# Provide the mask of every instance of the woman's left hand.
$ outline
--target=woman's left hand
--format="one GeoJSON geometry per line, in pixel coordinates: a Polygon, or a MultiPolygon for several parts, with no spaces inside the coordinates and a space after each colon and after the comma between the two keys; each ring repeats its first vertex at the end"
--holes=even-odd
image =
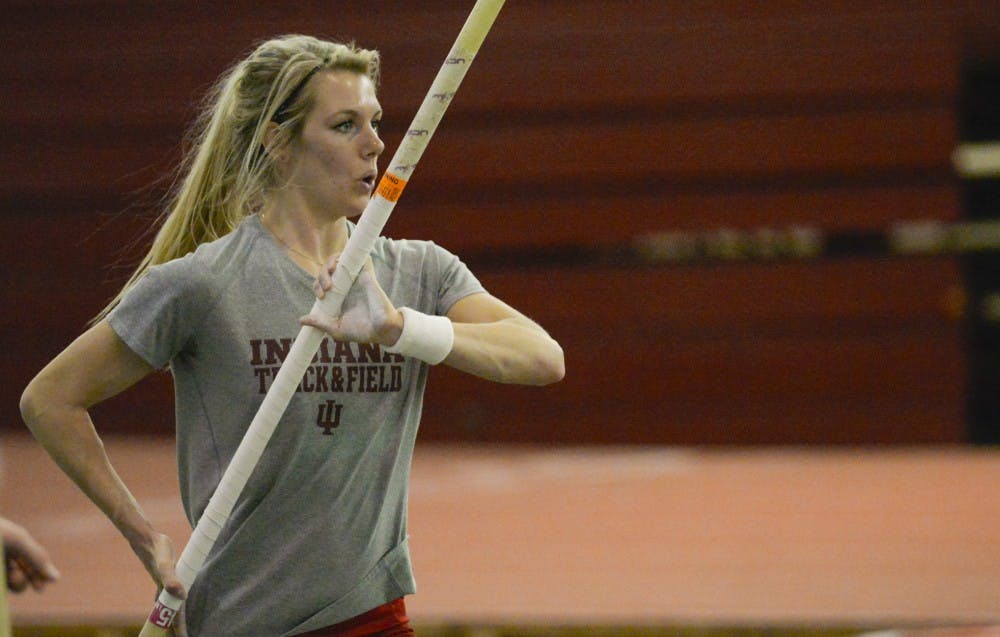
{"type": "MultiPolygon", "coordinates": [[[[327,332],[333,339],[344,342],[377,343],[387,346],[396,343],[402,330],[403,318],[382,289],[375,276],[372,262],[369,257],[343,303],[341,316],[334,317],[315,309],[299,320],[302,325],[309,325],[327,332]]],[[[322,299],[332,287],[332,275],[338,263],[339,255],[335,255],[320,272],[313,286],[317,298],[322,299]]]]}

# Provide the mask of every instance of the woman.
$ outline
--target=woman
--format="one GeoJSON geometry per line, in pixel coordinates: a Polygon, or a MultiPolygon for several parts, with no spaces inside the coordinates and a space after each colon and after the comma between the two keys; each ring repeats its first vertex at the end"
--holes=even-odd
{"type": "Polygon", "coordinates": [[[195,130],[194,144],[153,247],[123,290],[92,326],[34,378],[21,398],[23,418],[50,455],[117,526],[158,585],[185,599],[187,634],[209,636],[410,634],[402,598],[414,591],[406,534],[406,495],[410,462],[429,364],[442,363],[498,383],[547,384],[564,374],[562,348],[535,323],[487,292],[455,256],[429,242],[380,239],[345,302],[342,316],[299,315],[330,287],[330,275],[353,226],[347,219],[362,212],[374,188],[378,158],[384,148],[377,131],[382,112],[376,96],[378,53],[303,36],[285,36],[265,42],[221,78],[195,130]],[[329,332],[190,592],[176,578],[171,540],[155,529],[107,459],[86,409],[129,387],[156,369],[169,364],[175,382],[179,473],[184,507],[192,526],[197,522],[302,323],[329,332]]]}

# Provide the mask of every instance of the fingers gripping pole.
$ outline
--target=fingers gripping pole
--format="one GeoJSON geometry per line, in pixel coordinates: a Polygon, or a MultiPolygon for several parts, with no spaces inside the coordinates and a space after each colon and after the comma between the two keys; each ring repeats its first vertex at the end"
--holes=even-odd
{"type": "MultiPolygon", "coordinates": [[[[313,307],[332,315],[338,315],[346,295],[364,264],[393,209],[452,99],[503,5],[504,0],[478,0],[472,10],[396,152],[344,249],[332,278],[332,289],[313,307]]],[[[177,574],[185,589],[189,588],[203,565],[296,389],[324,337],[323,331],[305,325],[300,331],[209,503],[177,563],[177,574]]],[[[165,636],[183,602],[164,590],[158,598],[153,610],[142,629],[140,637],[165,636]]]]}

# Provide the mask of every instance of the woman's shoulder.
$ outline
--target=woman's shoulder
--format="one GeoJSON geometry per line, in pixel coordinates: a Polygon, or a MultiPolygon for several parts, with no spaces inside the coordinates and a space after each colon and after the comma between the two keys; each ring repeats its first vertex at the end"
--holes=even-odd
{"type": "Polygon", "coordinates": [[[235,229],[219,238],[199,245],[195,251],[191,253],[194,260],[203,264],[228,263],[235,258],[251,254],[255,243],[261,238],[263,230],[257,215],[252,215],[243,219],[235,229]]]}
{"type": "Polygon", "coordinates": [[[432,240],[426,239],[398,238],[387,236],[380,236],[376,241],[374,248],[374,256],[384,256],[388,258],[422,258],[446,259],[454,257],[453,253],[448,249],[432,240]]]}
{"type": "Polygon", "coordinates": [[[235,230],[215,240],[201,244],[193,251],[183,256],[150,268],[150,273],[163,280],[168,280],[174,285],[189,289],[193,288],[211,291],[220,283],[224,283],[228,273],[238,273],[248,257],[259,234],[246,219],[235,230]]]}
{"type": "Polygon", "coordinates": [[[373,248],[372,257],[375,262],[380,261],[391,270],[401,270],[424,279],[438,277],[460,265],[461,261],[456,255],[432,240],[384,237],[380,237],[373,248]]]}
{"type": "Polygon", "coordinates": [[[216,271],[236,260],[244,259],[252,253],[253,246],[260,236],[259,223],[254,223],[256,216],[246,218],[232,231],[214,240],[200,244],[195,250],[182,257],[162,265],[178,269],[196,269],[204,271],[216,271]]]}

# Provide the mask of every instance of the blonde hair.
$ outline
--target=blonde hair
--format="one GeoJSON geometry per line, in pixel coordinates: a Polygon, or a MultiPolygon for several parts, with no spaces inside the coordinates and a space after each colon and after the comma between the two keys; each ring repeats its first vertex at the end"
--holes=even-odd
{"type": "Polygon", "coordinates": [[[244,218],[257,210],[268,192],[280,185],[272,158],[300,135],[305,118],[314,103],[312,93],[308,88],[309,80],[320,70],[347,70],[368,76],[377,86],[381,61],[377,51],[296,34],[276,37],[258,45],[250,55],[223,74],[209,92],[199,115],[188,133],[188,149],[180,163],[161,218],[162,222],[149,250],[118,294],[93,321],[98,321],[106,316],[151,267],[183,256],[195,250],[198,245],[220,238],[235,229],[244,218]],[[277,123],[280,133],[265,152],[265,133],[271,122],[277,123]]]}

